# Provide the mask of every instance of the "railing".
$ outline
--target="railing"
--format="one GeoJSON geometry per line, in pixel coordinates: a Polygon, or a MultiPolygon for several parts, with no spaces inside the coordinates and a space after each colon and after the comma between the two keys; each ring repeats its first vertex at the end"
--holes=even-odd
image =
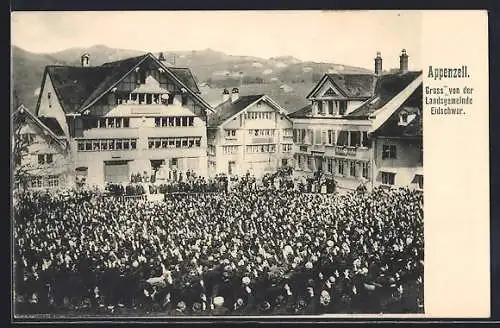
{"type": "Polygon", "coordinates": [[[252,144],[269,144],[274,143],[274,137],[254,137],[256,138],[252,138],[252,144]]]}
{"type": "MultiPolygon", "coordinates": [[[[335,146],[335,154],[338,155],[355,156],[356,154],[360,149],[359,147],[351,146],[335,146]]],[[[363,148],[361,149],[365,149],[367,148],[363,148]]]]}

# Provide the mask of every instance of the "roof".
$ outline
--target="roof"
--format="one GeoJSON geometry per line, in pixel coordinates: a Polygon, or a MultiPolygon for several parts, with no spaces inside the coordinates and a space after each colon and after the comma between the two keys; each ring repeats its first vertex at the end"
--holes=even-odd
{"type": "MultiPolygon", "coordinates": [[[[148,53],[143,55],[106,63],[100,66],[83,67],[75,66],[47,66],[44,76],[44,80],[49,76],[53,84],[56,93],[66,114],[72,113],[88,107],[103,96],[106,92],[123,79],[126,75],[147,58],[152,58],[156,59],[152,54],[148,53]]],[[[210,107],[198,94],[200,93],[193,75],[188,68],[163,67],[164,69],[176,79],[185,87],[208,108],[210,107]]]]}
{"type": "Polygon", "coordinates": [[[214,108],[215,112],[209,115],[208,120],[208,127],[214,127],[218,126],[234,115],[240,112],[246,108],[251,104],[265,96],[262,94],[259,95],[254,95],[240,96],[237,100],[233,102],[229,99],[221,104],[214,108]]]}
{"type": "Polygon", "coordinates": [[[330,81],[333,84],[339,89],[343,96],[350,98],[367,98],[371,97],[374,93],[375,87],[375,83],[377,80],[377,76],[373,74],[340,74],[336,73],[334,74],[325,74],[321,80],[317,84],[313,90],[308,94],[307,98],[310,98],[326,81],[330,81]]]}
{"type": "Polygon", "coordinates": [[[98,85],[110,74],[110,68],[102,67],[87,67],[65,66],[46,66],[46,72],[50,77],[56,94],[63,108],[66,113],[72,113],[78,110],[83,103],[86,101],[95,90],[98,85]]]}
{"type": "MultiPolygon", "coordinates": [[[[65,142],[63,141],[61,137],[66,137],[62,131],[57,131],[55,132],[50,128],[38,117],[30,111],[23,105],[20,105],[12,114],[14,124],[16,124],[15,122],[21,123],[23,121],[17,121],[18,115],[24,115],[37,125],[43,130],[49,132],[46,134],[54,139],[61,147],[65,148],[66,146],[65,142]],[[63,134],[58,134],[61,133],[63,134]]],[[[59,130],[61,128],[59,124],[56,125],[59,126],[59,130]]],[[[48,124],[54,124],[53,122],[48,124]]],[[[49,118],[52,119],[56,118],[49,118]]]]}
{"type": "Polygon", "coordinates": [[[120,81],[123,77],[135,67],[148,57],[148,53],[140,56],[128,58],[123,60],[112,62],[106,63],[101,66],[104,67],[109,68],[108,74],[102,82],[98,85],[94,91],[82,105],[81,107],[84,108],[88,106],[93,102],[102,96],[103,92],[104,93],[114,85],[120,81]]]}
{"type": "Polygon", "coordinates": [[[348,118],[367,118],[377,110],[381,108],[404,89],[420,75],[422,71],[411,71],[404,73],[399,73],[383,75],[378,78],[376,82],[374,95],[362,105],[346,116],[348,118]]]}
{"type": "Polygon", "coordinates": [[[168,67],[168,71],[169,70],[180,80],[189,88],[194,92],[199,93],[197,94],[201,93],[198,87],[195,79],[190,69],[188,68],[184,68],[168,67]]]}
{"type": "Polygon", "coordinates": [[[421,84],[408,98],[378,129],[374,131],[374,135],[378,136],[389,137],[421,138],[423,134],[422,109],[422,96],[423,88],[421,84]],[[399,120],[399,115],[403,110],[411,113],[415,113],[416,117],[405,126],[398,124],[399,120]]]}
{"type": "Polygon", "coordinates": [[[56,118],[52,117],[48,117],[43,116],[39,117],[38,117],[41,122],[57,136],[63,136],[65,135],[59,123],[56,118]]]}
{"type": "Polygon", "coordinates": [[[295,111],[288,115],[291,118],[304,118],[309,116],[307,115],[311,113],[312,106],[313,105],[309,104],[295,111]]]}

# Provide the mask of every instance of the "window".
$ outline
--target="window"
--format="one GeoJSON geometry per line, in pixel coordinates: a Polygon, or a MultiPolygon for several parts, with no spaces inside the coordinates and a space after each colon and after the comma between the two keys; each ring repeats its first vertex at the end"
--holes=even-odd
{"type": "Polygon", "coordinates": [[[42,177],[35,177],[31,178],[31,186],[34,188],[42,188],[43,186],[43,182],[42,177]]]}
{"type": "Polygon", "coordinates": [[[233,154],[238,152],[238,150],[239,146],[224,146],[223,149],[223,153],[226,154],[233,154]]]}
{"type": "Polygon", "coordinates": [[[394,145],[383,145],[382,154],[382,159],[395,159],[396,157],[396,146],[394,145]]]}
{"type": "Polygon", "coordinates": [[[387,172],[381,172],[382,178],[382,184],[389,185],[394,185],[395,177],[395,173],[387,172]]]}
{"type": "Polygon", "coordinates": [[[331,145],[335,144],[335,130],[328,130],[327,133],[327,144],[331,145]]]}
{"type": "Polygon", "coordinates": [[[161,125],[161,121],[163,120],[159,117],[155,117],[155,127],[160,127],[161,125]]]}
{"type": "Polygon", "coordinates": [[[341,100],[339,103],[339,114],[341,115],[345,115],[347,110],[347,101],[345,100],[341,100]]]}
{"type": "Polygon", "coordinates": [[[401,122],[403,123],[407,123],[408,121],[408,114],[406,113],[402,113],[400,117],[401,118],[401,122]]]}
{"type": "Polygon", "coordinates": [[[52,106],[52,101],[51,92],[48,92],[47,95],[48,103],[50,109],[52,106]]]}
{"type": "Polygon", "coordinates": [[[182,106],[187,106],[188,104],[188,97],[187,93],[183,93],[181,96],[181,102],[182,106]]]}
{"type": "Polygon", "coordinates": [[[283,151],[284,152],[291,152],[292,150],[292,144],[284,144],[282,145],[283,151]]]}
{"type": "Polygon", "coordinates": [[[181,117],[176,117],[175,120],[175,126],[179,127],[180,125],[181,127],[181,117]]]}
{"type": "Polygon", "coordinates": [[[38,157],[38,164],[42,165],[45,164],[49,164],[53,162],[53,154],[39,154],[38,157]]]}
{"type": "Polygon", "coordinates": [[[292,137],[294,133],[294,130],[292,129],[284,129],[283,133],[284,137],[292,137]]]}
{"type": "Polygon", "coordinates": [[[57,176],[47,176],[45,179],[45,186],[50,188],[59,186],[59,177],[57,176]]]}
{"type": "Polygon", "coordinates": [[[334,173],[334,159],[332,158],[327,158],[327,172],[332,173],[334,173]]]}
{"type": "Polygon", "coordinates": [[[125,128],[129,128],[129,118],[123,118],[123,127],[125,128]]]}
{"type": "Polygon", "coordinates": [[[367,147],[368,149],[369,145],[369,142],[368,135],[367,131],[363,131],[362,134],[362,145],[363,147],[367,147]]]}
{"type": "Polygon", "coordinates": [[[423,189],[423,182],[424,184],[423,177],[424,179],[423,175],[415,175],[416,184],[417,184],[419,189],[423,189]]]}
{"type": "Polygon", "coordinates": [[[348,131],[342,130],[339,133],[338,137],[336,142],[338,146],[344,146],[348,145],[348,131]]]}
{"type": "Polygon", "coordinates": [[[361,163],[362,173],[362,177],[368,179],[368,164],[367,162],[363,162],[361,163]]]}
{"type": "Polygon", "coordinates": [[[299,169],[303,169],[303,158],[300,154],[299,156],[298,154],[297,159],[299,169]]]}
{"type": "Polygon", "coordinates": [[[324,114],[323,109],[323,103],[322,101],[318,101],[317,103],[318,113],[322,115],[324,114]]]}
{"type": "Polygon", "coordinates": [[[236,135],[236,130],[233,129],[229,130],[229,129],[224,131],[226,131],[226,138],[228,138],[235,137],[236,135]]]}
{"type": "Polygon", "coordinates": [[[184,126],[184,127],[188,125],[188,121],[187,117],[182,117],[182,126],[184,126]]]}
{"type": "Polygon", "coordinates": [[[328,113],[331,115],[335,114],[334,113],[334,102],[332,101],[328,101],[328,113]]]}
{"type": "Polygon", "coordinates": [[[189,117],[188,120],[188,124],[189,126],[193,126],[194,124],[194,118],[193,117],[189,117]]]}
{"type": "Polygon", "coordinates": [[[358,131],[351,131],[350,134],[350,146],[353,147],[357,147],[361,146],[361,133],[358,131]]]}
{"type": "Polygon", "coordinates": [[[344,166],[345,162],[341,160],[338,163],[338,172],[340,175],[344,175],[344,166]]]}
{"type": "Polygon", "coordinates": [[[356,177],[356,162],[352,161],[350,163],[350,176],[352,177],[356,177]]]}
{"type": "Polygon", "coordinates": [[[313,171],[314,169],[314,158],[312,156],[308,156],[307,159],[307,166],[309,170],[313,171]]]}
{"type": "Polygon", "coordinates": [[[30,133],[25,133],[21,135],[22,141],[28,145],[32,144],[34,140],[34,135],[30,133]]]}

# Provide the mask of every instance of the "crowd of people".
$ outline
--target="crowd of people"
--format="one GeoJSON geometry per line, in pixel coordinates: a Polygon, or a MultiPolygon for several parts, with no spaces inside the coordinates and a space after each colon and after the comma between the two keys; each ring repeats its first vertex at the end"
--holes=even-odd
{"type": "Polygon", "coordinates": [[[341,195],[303,193],[294,189],[278,189],[255,185],[251,177],[243,177],[229,192],[166,194],[164,202],[130,201],[104,197],[96,190],[83,190],[54,194],[28,192],[18,195],[14,206],[15,276],[16,311],[27,313],[162,313],[166,315],[261,315],[284,314],[423,312],[423,197],[421,193],[403,189],[389,189],[377,188],[369,192],[357,192],[341,195]]]}

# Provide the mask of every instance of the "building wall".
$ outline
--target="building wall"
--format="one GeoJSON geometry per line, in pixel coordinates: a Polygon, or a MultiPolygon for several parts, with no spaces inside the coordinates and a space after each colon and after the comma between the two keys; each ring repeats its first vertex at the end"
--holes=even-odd
{"type": "MultiPolygon", "coordinates": [[[[193,126],[169,127],[155,127],[155,117],[129,116],[129,128],[93,128],[83,131],[83,138],[73,139],[72,148],[75,155],[75,167],[88,167],[88,183],[93,184],[104,184],[104,161],[123,160],[129,161],[129,173],[133,174],[147,172],[152,173],[151,160],[164,160],[166,168],[170,166],[172,159],[177,159],[177,169],[183,172],[189,169],[203,176],[207,176],[207,143],[205,122],[198,117],[193,117],[193,126]],[[84,151],[78,150],[78,143],[97,139],[136,139],[136,149],[131,150],[84,151]],[[200,138],[200,147],[194,146],[190,148],[149,148],[149,138],[176,138],[188,137],[200,138]]],[[[168,113],[168,106],[163,106],[166,113],[168,113]]],[[[143,105],[146,112],[149,105],[143,105]]]]}
{"type": "Polygon", "coordinates": [[[391,138],[378,137],[374,141],[374,173],[375,178],[373,181],[375,186],[382,185],[382,171],[390,171],[395,173],[395,186],[416,188],[415,179],[416,174],[423,175],[423,164],[421,156],[422,143],[422,139],[413,139],[391,138]],[[392,145],[396,146],[396,159],[383,159],[382,157],[383,145],[392,145]]]}
{"type": "Polygon", "coordinates": [[[289,165],[293,165],[293,153],[292,122],[284,115],[279,113],[276,108],[265,102],[260,102],[243,111],[233,119],[217,129],[214,137],[211,142],[214,147],[216,155],[213,157],[216,163],[213,172],[229,174],[229,168],[230,162],[235,162],[232,165],[231,174],[243,175],[248,171],[259,177],[263,175],[267,172],[275,172],[282,164],[282,160],[286,159],[289,165]],[[255,136],[255,129],[263,132],[272,131],[273,135],[262,135],[255,136]],[[265,151],[270,147],[274,147],[274,152],[252,152],[258,149],[262,150],[263,146],[265,151]],[[226,130],[235,130],[235,135],[227,136],[226,130]],[[290,145],[288,147],[289,151],[284,151],[283,144],[290,145]],[[250,118],[260,114],[261,118],[250,119],[250,118]],[[287,128],[289,132],[289,136],[284,135],[287,128]]]}
{"type": "Polygon", "coordinates": [[[340,147],[336,146],[339,133],[340,130],[351,131],[368,132],[371,127],[371,121],[367,120],[355,120],[319,118],[311,118],[309,119],[293,119],[293,126],[294,130],[298,130],[303,129],[312,131],[313,138],[308,138],[303,142],[296,140],[294,148],[295,157],[294,164],[294,175],[307,177],[312,175],[321,165],[323,173],[328,176],[333,176],[337,180],[339,188],[352,190],[359,186],[362,182],[366,182],[372,180],[371,167],[372,149],[370,146],[366,147],[340,147]],[[328,137],[328,130],[335,131],[332,145],[328,137]],[[355,163],[355,174],[351,176],[350,165],[351,162],[355,163]],[[344,166],[343,175],[339,169],[341,160],[344,166]],[[363,165],[368,167],[364,170],[368,172],[363,178],[363,165]],[[321,138],[316,138],[317,133],[321,135],[321,138]]]}
{"type": "Polygon", "coordinates": [[[43,116],[52,117],[56,118],[64,132],[68,137],[69,132],[67,123],[65,113],[58,99],[56,94],[49,74],[46,74],[45,82],[42,88],[42,92],[40,97],[40,101],[37,116],[43,116]],[[50,100],[49,97],[49,92],[50,94],[50,100]]]}
{"type": "Polygon", "coordinates": [[[52,189],[56,187],[69,187],[73,185],[74,181],[72,176],[73,172],[73,167],[70,153],[66,151],[49,136],[44,134],[45,130],[41,129],[37,124],[28,119],[27,122],[20,130],[20,134],[28,134],[32,135],[32,140],[27,148],[27,153],[22,157],[21,166],[25,167],[30,175],[40,180],[41,185],[33,181],[28,187],[34,189],[38,189],[43,188],[52,189]],[[39,155],[47,159],[46,155],[52,155],[52,163],[39,163],[39,155]],[[47,180],[51,178],[58,181],[49,185],[47,180]]]}

